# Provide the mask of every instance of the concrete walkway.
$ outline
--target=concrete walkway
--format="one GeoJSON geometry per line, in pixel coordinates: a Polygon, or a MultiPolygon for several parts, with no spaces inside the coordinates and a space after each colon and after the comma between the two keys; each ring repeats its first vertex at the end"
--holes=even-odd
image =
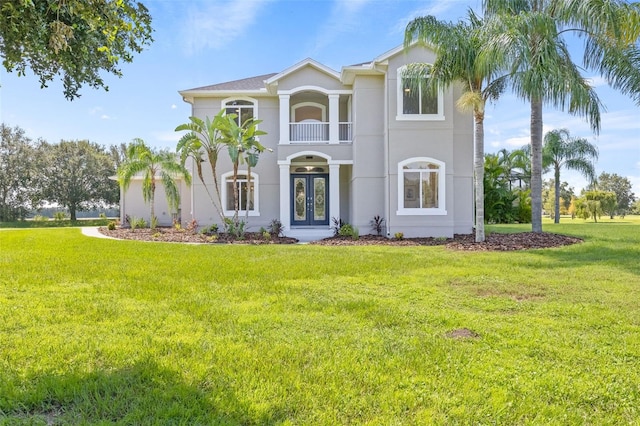
{"type": "Polygon", "coordinates": [[[82,227],[81,230],[82,230],[82,234],[89,237],[101,238],[110,239],[115,239],[117,238],[110,237],[103,234],[99,232],[99,227],[82,227]]]}

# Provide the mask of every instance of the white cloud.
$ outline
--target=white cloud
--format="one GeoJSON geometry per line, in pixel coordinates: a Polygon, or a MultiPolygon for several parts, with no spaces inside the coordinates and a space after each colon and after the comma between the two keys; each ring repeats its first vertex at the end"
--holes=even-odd
{"type": "Polygon", "coordinates": [[[102,114],[100,117],[101,119],[106,120],[110,120],[111,118],[110,116],[106,114],[102,114]]]}
{"type": "Polygon", "coordinates": [[[600,76],[593,76],[591,77],[586,77],[587,82],[593,87],[597,88],[598,87],[608,86],[607,80],[600,76]]]}
{"type": "Polygon", "coordinates": [[[409,22],[418,17],[431,15],[437,17],[452,8],[457,3],[459,6],[460,2],[455,0],[442,0],[440,1],[432,1],[429,6],[424,6],[414,10],[398,21],[392,27],[392,33],[397,34],[403,34],[409,22]]]}
{"type": "Polygon", "coordinates": [[[240,36],[255,23],[264,5],[270,0],[235,1],[231,2],[216,0],[208,2],[200,2],[190,5],[187,14],[186,21],[183,25],[185,32],[185,46],[187,54],[194,54],[205,49],[218,49],[228,45],[228,43],[240,36]]]}
{"type": "Polygon", "coordinates": [[[172,104],[171,107],[172,111],[173,110],[177,109],[177,105],[176,104],[172,104]]]}

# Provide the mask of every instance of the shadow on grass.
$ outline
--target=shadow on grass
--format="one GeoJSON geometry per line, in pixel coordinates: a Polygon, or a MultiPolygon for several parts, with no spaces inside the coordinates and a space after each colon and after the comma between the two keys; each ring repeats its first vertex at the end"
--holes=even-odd
{"type": "Polygon", "coordinates": [[[101,371],[84,375],[69,374],[65,375],[43,375],[35,378],[12,401],[0,396],[0,425],[118,424],[134,425],[179,424],[189,425],[214,424],[237,425],[252,424],[271,424],[284,422],[284,411],[275,409],[275,413],[259,414],[237,399],[232,387],[227,384],[225,378],[209,377],[205,386],[207,390],[185,384],[177,372],[159,367],[155,362],[144,361],[123,369],[112,371],[101,371]]]}
{"type": "MultiPolygon", "coordinates": [[[[590,263],[597,263],[626,271],[640,276],[640,247],[636,244],[631,244],[623,243],[617,239],[598,238],[599,243],[597,249],[588,245],[588,240],[568,250],[532,250],[531,253],[554,262],[552,268],[565,268],[578,267],[590,263]],[[607,241],[604,245],[600,243],[607,241]]],[[[549,268],[549,264],[545,262],[541,264],[537,262],[529,264],[533,268],[540,267],[545,268],[549,268]]]]}

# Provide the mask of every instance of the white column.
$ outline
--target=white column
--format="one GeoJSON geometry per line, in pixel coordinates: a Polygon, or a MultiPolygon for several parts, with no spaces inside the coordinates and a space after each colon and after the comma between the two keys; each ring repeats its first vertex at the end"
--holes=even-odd
{"type": "Polygon", "coordinates": [[[279,110],[280,118],[279,116],[280,128],[280,144],[290,144],[290,133],[289,129],[290,115],[290,95],[279,95],[279,110]]]}
{"type": "Polygon", "coordinates": [[[329,192],[330,196],[329,201],[329,214],[330,218],[340,218],[340,196],[339,189],[340,185],[339,174],[340,164],[329,164],[329,192]]]}
{"type": "Polygon", "coordinates": [[[280,220],[283,226],[283,230],[289,230],[291,218],[290,217],[290,175],[289,171],[290,165],[288,164],[279,164],[280,172],[280,180],[279,184],[280,190],[280,220]]]}
{"type": "Polygon", "coordinates": [[[329,102],[329,144],[339,144],[339,95],[337,94],[328,94],[329,102]]]}

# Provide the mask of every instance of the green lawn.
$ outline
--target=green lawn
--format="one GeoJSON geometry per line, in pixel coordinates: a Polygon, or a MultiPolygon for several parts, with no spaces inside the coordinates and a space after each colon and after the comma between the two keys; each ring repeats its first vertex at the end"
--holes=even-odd
{"type": "MultiPolygon", "coordinates": [[[[584,237],[585,243],[564,248],[501,253],[453,252],[443,247],[367,247],[192,245],[105,240],[84,237],[78,228],[0,230],[0,424],[303,424],[559,424],[640,424],[640,218],[594,223],[566,220],[560,225],[545,223],[545,230],[584,237]],[[477,339],[450,339],[446,333],[465,327],[479,334],[477,339]]],[[[527,226],[489,227],[495,232],[531,229],[527,226]]]]}

